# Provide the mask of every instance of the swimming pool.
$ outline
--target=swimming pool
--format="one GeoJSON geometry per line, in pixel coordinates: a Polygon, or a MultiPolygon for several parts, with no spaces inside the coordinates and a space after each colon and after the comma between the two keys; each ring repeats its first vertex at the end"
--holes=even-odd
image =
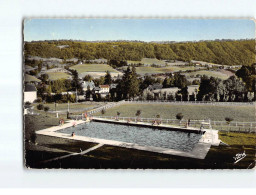
{"type": "Polygon", "coordinates": [[[72,135],[71,134],[73,131],[76,135],[94,138],[119,141],[129,143],[134,143],[143,146],[149,146],[165,148],[170,149],[174,149],[182,151],[187,152],[191,151],[196,143],[198,143],[199,139],[201,138],[201,134],[182,132],[176,131],[172,131],[159,128],[152,128],[135,126],[115,124],[99,122],[89,122],[91,123],[86,123],[79,125],[75,127],[70,127],[57,131],[59,132],[72,135]]]}

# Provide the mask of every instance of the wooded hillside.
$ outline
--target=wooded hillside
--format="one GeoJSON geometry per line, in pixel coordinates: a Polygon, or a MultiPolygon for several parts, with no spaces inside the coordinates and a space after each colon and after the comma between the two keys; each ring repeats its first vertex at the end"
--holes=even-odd
{"type": "Polygon", "coordinates": [[[67,41],[52,41],[30,42],[26,42],[24,47],[25,49],[25,56],[28,56],[53,57],[65,59],[76,58],[87,60],[91,60],[100,58],[120,60],[132,60],[137,61],[143,58],[155,58],[165,60],[181,60],[186,61],[195,60],[227,65],[252,65],[255,61],[255,40],[238,40],[236,41],[210,41],[198,42],[176,43],[170,43],[166,44],[158,43],[132,42],[89,42],[67,41]],[[61,49],[56,47],[62,45],[66,45],[70,46],[61,49]]]}

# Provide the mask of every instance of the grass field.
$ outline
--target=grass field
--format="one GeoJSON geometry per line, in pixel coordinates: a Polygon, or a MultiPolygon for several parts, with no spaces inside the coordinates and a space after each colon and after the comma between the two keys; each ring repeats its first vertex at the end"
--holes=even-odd
{"type": "MultiPolygon", "coordinates": [[[[197,69],[193,66],[189,66],[183,67],[175,66],[159,67],[161,68],[146,66],[142,66],[140,67],[136,67],[136,70],[137,74],[157,74],[168,73],[182,71],[190,70],[194,70],[197,69]]],[[[127,67],[123,67],[124,71],[127,67]]]]}
{"type": "MultiPolygon", "coordinates": [[[[179,105],[157,104],[139,104],[126,104],[111,108],[106,110],[105,116],[116,116],[116,113],[119,112],[121,113],[120,117],[135,117],[136,110],[141,110],[141,117],[149,118],[153,118],[158,114],[160,114],[161,118],[170,119],[175,119],[177,113],[183,113],[185,119],[189,119],[193,120],[200,119],[209,119],[209,118],[213,121],[225,121],[225,117],[230,117],[234,119],[234,121],[244,122],[246,121],[251,122],[255,121],[255,110],[254,106],[232,106],[210,105],[179,105]]],[[[97,113],[97,115],[101,115],[101,113],[97,113]]]]}
{"type": "Polygon", "coordinates": [[[25,81],[28,82],[39,82],[42,81],[36,78],[36,77],[31,75],[25,74],[25,81]]]}
{"type": "Polygon", "coordinates": [[[223,80],[225,80],[229,78],[229,75],[219,71],[210,71],[204,70],[202,71],[198,71],[189,73],[185,73],[186,76],[194,76],[194,77],[199,74],[200,75],[206,75],[210,77],[213,76],[211,77],[215,77],[219,78],[223,80]]]}
{"type": "Polygon", "coordinates": [[[165,61],[159,60],[155,58],[144,58],[140,61],[129,61],[128,59],[127,63],[129,64],[133,63],[134,64],[139,64],[137,63],[146,64],[144,65],[149,64],[153,65],[151,64],[161,65],[165,65],[166,63],[165,61]]]}
{"type": "Polygon", "coordinates": [[[118,71],[114,69],[110,66],[105,64],[83,64],[79,65],[71,66],[70,69],[72,69],[77,70],[79,74],[85,72],[106,72],[106,71],[118,73],[118,71]]]}
{"type": "Polygon", "coordinates": [[[60,72],[50,72],[48,73],[47,73],[49,77],[49,80],[54,80],[63,79],[67,79],[71,77],[71,76],[66,73],[60,72]]]}

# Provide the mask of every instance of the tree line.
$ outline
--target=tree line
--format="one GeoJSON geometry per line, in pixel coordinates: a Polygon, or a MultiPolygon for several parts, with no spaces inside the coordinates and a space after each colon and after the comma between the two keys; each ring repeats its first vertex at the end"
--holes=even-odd
{"type": "Polygon", "coordinates": [[[47,58],[54,57],[64,59],[77,58],[83,60],[92,60],[102,58],[108,59],[110,63],[117,67],[125,65],[127,60],[139,61],[143,58],[156,58],[160,60],[179,60],[186,61],[195,60],[227,65],[250,65],[255,62],[255,40],[234,40],[232,41],[212,41],[198,42],[176,43],[169,43],[165,44],[155,43],[133,42],[100,42],[102,43],[93,42],[57,41],[24,42],[25,60],[27,56],[38,56],[47,58]],[[59,45],[68,45],[70,46],[62,49],[57,47],[59,45]]]}

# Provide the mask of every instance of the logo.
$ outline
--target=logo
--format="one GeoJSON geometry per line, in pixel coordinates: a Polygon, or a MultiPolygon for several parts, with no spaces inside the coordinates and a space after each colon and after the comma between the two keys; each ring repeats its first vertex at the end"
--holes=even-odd
{"type": "Polygon", "coordinates": [[[233,157],[235,161],[234,164],[235,164],[241,160],[246,157],[245,150],[243,153],[239,153],[235,155],[237,156],[233,157]]]}

